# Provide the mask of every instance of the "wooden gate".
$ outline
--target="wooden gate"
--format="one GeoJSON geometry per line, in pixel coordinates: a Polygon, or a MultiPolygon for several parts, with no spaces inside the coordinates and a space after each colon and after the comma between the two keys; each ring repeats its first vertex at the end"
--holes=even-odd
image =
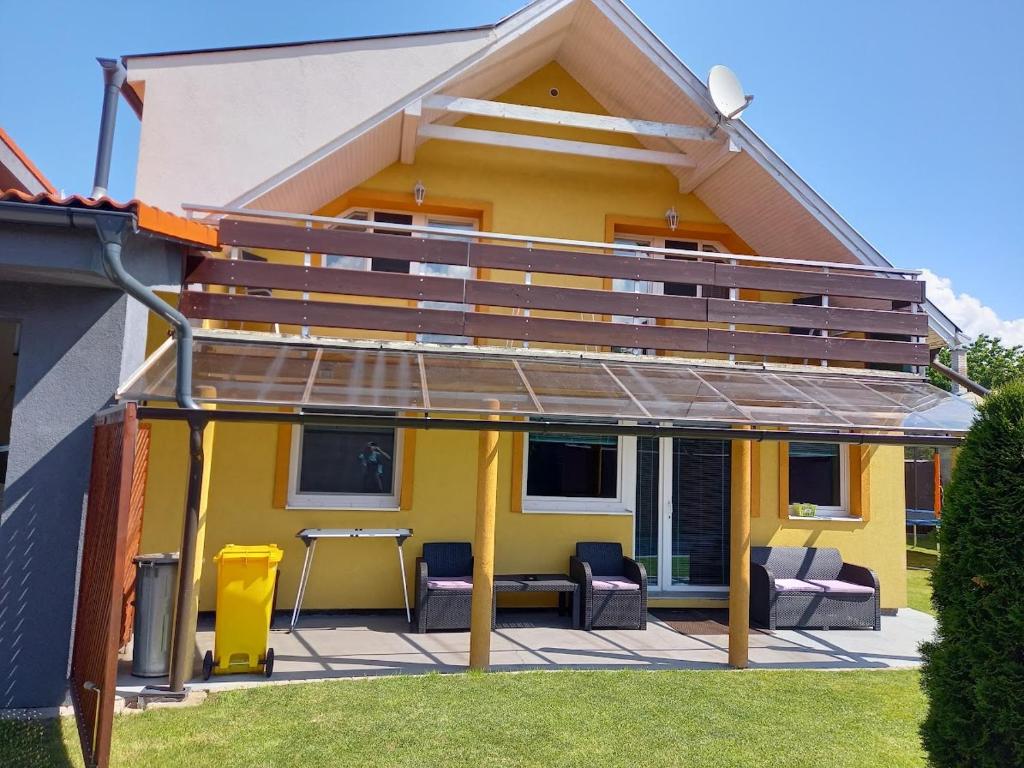
{"type": "Polygon", "coordinates": [[[134,590],[134,581],[127,578],[131,570],[131,559],[137,552],[148,451],[148,430],[139,429],[134,403],[104,411],[96,417],[89,491],[84,531],[70,680],[70,690],[86,765],[92,768],[107,768],[110,754],[118,654],[122,639],[127,590],[134,590]]]}

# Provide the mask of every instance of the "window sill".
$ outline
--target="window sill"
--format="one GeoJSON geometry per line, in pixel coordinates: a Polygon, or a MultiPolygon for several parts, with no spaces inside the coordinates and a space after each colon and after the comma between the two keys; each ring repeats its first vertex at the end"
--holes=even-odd
{"type": "Polygon", "coordinates": [[[834,515],[822,515],[806,516],[788,515],[789,520],[797,521],[820,522],[849,522],[853,523],[864,522],[861,517],[849,515],[836,514],[834,515]]]}
{"type": "Polygon", "coordinates": [[[372,513],[380,512],[393,513],[403,511],[397,506],[378,507],[364,506],[315,505],[301,502],[297,503],[290,502],[285,505],[285,511],[316,512],[339,512],[372,513]]]}
{"type": "Polygon", "coordinates": [[[573,509],[544,509],[538,508],[534,509],[523,507],[522,514],[553,515],[602,516],[633,516],[633,511],[624,509],[615,510],[573,509]]]}

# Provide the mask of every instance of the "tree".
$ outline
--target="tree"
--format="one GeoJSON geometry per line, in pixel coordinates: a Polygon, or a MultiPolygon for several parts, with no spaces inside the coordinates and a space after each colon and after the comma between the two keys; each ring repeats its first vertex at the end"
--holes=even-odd
{"type": "MultiPolygon", "coordinates": [[[[1007,346],[998,338],[982,334],[967,347],[967,374],[969,378],[989,389],[993,389],[1015,379],[1024,378],[1024,345],[1007,346]]],[[[949,379],[929,367],[927,375],[933,384],[947,390],[951,388],[949,379]]],[[[943,348],[939,354],[939,361],[948,366],[952,364],[949,348],[943,348]]]]}
{"type": "Polygon", "coordinates": [[[923,743],[935,768],[1024,766],[1024,487],[1024,380],[1005,384],[980,405],[978,415],[960,451],[950,485],[946,488],[940,534],[941,556],[932,575],[933,599],[938,621],[936,640],[923,646],[924,663],[922,680],[930,708],[921,729],[923,743]]]}

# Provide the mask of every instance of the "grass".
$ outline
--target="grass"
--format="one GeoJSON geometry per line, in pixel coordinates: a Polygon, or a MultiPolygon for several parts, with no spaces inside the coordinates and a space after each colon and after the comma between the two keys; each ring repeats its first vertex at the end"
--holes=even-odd
{"type": "MultiPolygon", "coordinates": [[[[0,766],[7,768],[57,768],[70,765],[67,756],[70,751],[78,749],[77,738],[73,719],[63,718],[59,720],[51,719],[32,719],[16,720],[0,719],[0,766]]],[[[80,759],[74,766],[82,764],[80,759]]]]}
{"type": "MultiPolygon", "coordinates": [[[[917,732],[926,705],[915,671],[866,671],[838,672],[802,671],[639,671],[599,672],[567,671],[511,674],[427,675],[265,687],[216,694],[200,707],[117,716],[115,723],[113,766],[207,767],[373,766],[579,766],[696,765],[712,767],[783,765],[788,767],[925,766],[917,732]]],[[[81,761],[49,758],[63,743],[69,755],[76,749],[73,721],[67,719],[31,734],[44,741],[29,748],[25,725],[0,721],[0,766],[79,766],[81,761]]]]}
{"type": "MultiPolygon", "coordinates": [[[[689,582],[690,574],[690,565],[691,559],[689,555],[674,555],[672,558],[672,580],[673,584],[684,584],[689,582]]],[[[658,556],[640,556],[636,557],[637,561],[643,564],[647,574],[649,582],[652,586],[657,583],[658,575],[658,556]]]]}
{"type": "Polygon", "coordinates": [[[936,534],[934,532],[927,534],[919,534],[917,547],[907,546],[907,581],[908,607],[934,615],[934,609],[931,603],[932,590],[931,585],[931,571],[935,566],[938,556],[936,534]]]}
{"type": "MultiPolygon", "coordinates": [[[[801,670],[764,672],[690,671],[556,672],[488,675],[399,677],[251,689],[213,695],[202,707],[119,716],[115,721],[113,766],[158,765],[162,767],[412,766],[617,766],[694,764],[716,768],[765,764],[794,766],[925,766],[916,730],[926,706],[915,671],[814,672],[801,670]]],[[[74,720],[60,720],[0,721],[0,765],[4,768],[81,767],[74,720]]],[[[907,546],[909,606],[932,614],[930,575],[937,558],[935,535],[918,535],[918,547],[907,546]]]]}

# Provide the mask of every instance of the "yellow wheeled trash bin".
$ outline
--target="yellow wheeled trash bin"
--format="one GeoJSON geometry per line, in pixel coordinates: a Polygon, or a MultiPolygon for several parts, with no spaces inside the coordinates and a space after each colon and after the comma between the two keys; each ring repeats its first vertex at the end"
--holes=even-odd
{"type": "Polygon", "coordinates": [[[227,545],[213,558],[218,565],[214,651],[206,653],[203,663],[203,680],[209,679],[211,674],[262,673],[269,678],[273,672],[274,652],[267,644],[278,564],[283,556],[282,550],[275,545],[249,546],[227,545]]]}

